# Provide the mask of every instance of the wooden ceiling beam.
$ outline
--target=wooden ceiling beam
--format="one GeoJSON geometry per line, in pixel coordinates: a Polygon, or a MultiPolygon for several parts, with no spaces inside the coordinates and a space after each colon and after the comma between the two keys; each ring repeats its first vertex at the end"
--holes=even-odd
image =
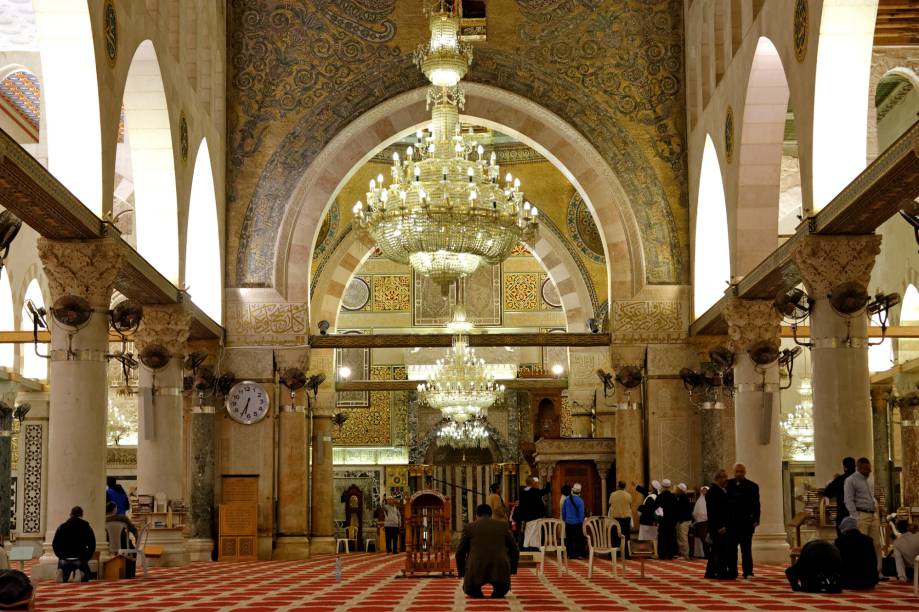
{"type": "MultiPolygon", "coordinates": [[[[373,380],[357,380],[353,381],[343,381],[335,383],[335,392],[369,392],[392,391],[414,391],[422,381],[396,380],[377,381],[373,380]]],[[[517,378],[515,379],[504,379],[496,381],[509,389],[520,390],[553,389],[568,389],[568,378],[517,378]]]]}
{"type": "MultiPolygon", "coordinates": [[[[412,348],[451,347],[453,342],[453,336],[448,334],[330,334],[328,335],[311,335],[309,343],[311,348],[318,349],[351,348],[412,348]]],[[[611,340],[610,334],[606,333],[591,334],[587,333],[495,333],[491,334],[478,334],[469,336],[469,346],[474,347],[521,347],[525,346],[544,347],[609,347],[611,340]]]]}

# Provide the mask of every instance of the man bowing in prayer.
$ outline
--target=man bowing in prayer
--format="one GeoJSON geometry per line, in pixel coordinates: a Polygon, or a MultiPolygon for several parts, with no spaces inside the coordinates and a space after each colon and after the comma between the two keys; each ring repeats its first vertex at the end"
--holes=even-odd
{"type": "Polygon", "coordinates": [[[511,586],[511,575],[516,574],[519,555],[517,545],[506,520],[499,520],[492,518],[492,508],[486,504],[481,504],[476,509],[476,520],[466,525],[456,552],[456,562],[459,576],[463,578],[463,591],[472,598],[483,598],[482,586],[488,582],[493,586],[491,598],[503,598],[511,586]]]}

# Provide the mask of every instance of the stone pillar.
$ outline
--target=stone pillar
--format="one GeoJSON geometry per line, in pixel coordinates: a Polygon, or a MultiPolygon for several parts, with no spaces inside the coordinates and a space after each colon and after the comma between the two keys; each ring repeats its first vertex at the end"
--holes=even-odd
{"type": "Polygon", "coordinates": [[[891,471],[892,467],[890,443],[890,428],[888,408],[888,402],[892,388],[890,385],[872,385],[870,391],[872,414],[874,454],[872,458],[873,475],[877,487],[886,492],[887,496],[887,506],[881,510],[886,513],[895,508],[895,501],[892,495],[891,471]]]}
{"type": "MultiPolygon", "coordinates": [[[[705,484],[710,483],[713,475],[717,470],[731,467],[727,465],[731,459],[726,457],[725,440],[725,410],[703,408],[699,410],[701,427],[701,482],[705,484]]],[[[717,346],[726,346],[730,340],[724,336],[695,336],[692,340],[698,359],[698,364],[691,366],[699,372],[703,364],[710,363],[709,352],[717,346]]]]}
{"type": "MultiPolygon", "coordinates": [[[[37,554],[41,554],[44,535],[47,530],[46,523],[48,474],[49,398],[48,391],[19,392],[18,399],[20,403],[29,403],[31,408],[22,424],[20,432],[17,471],[18,476],[17,497],[18,536],[17,545],[31,545],[37,554]]],[[[34,569],[48,569],[45,565],[34,569]]]]}
{"type": "Polygon", "coordinates": [[[904,506],[914,506],[919,505],[919,397],[913,395],[913,401],[903,401],[900,406],[901,426],[901,447],[903,460],[902,471],[902,502],[904,506]]]}
{"type": "MultiPolygon", "coordinates": [[[[609,398],[603,398],[602,389],[597,391],[598,401],[612,407],[612,424],[615,431],[609,433],[615,436],[616,466],[616,479],[626,482],[627,486],[633,483],[646,483],[644,459],[645,450],[644,419],[648,418],[650,407],[645,405],[641,386],[632,390],[628,398],[617,385],[616,391],[608,392],[609,398]],[[627,402],[637,405],[638,409],[619,409],[617,404],[627,402]]],[[[610,350],[610,361],[613,370],[626,365],[643,366],[645,362],[646,347],[641,345],[613,345],[610,350]]]]}
{"type": "Polygon", "coordinates": [[[48,279],[52,302],[68,294],[86,299],[94,311],[86,325],[78,330],[64,328],[52,316],[48,317],[51,330],[50,367],[50,413],[47,521],[46,539],[40,565],[33,569],[33,578],[54,578],[57,560],[50,547],[56,527],[68,518],[72,507],[79,505],[95,533],[99,550],[107,549],[104,519],[107,392],[106,357],[108,350],[108,313],[112,290],[121,262],[121,255],[115,242],[107,240],[61,242],[38,238],[38,252],[48,279]]]}
{"type": "MultiPolygon", "coordinates": [[[[172,356],[164,367],[155,371],[141,363],[139,371],[139,429],[137,459],[138,494],[163,495],[170,501],[184,498],[183,477],[184,473],[183,432],[183,372],[182,365],[191,324],[191,314],[183,304],[144,307],[143,320],[134,338],[138,356],[151,346],[158,345],[166,349],[172,356]]],[[[157,561],[164,566],[186,565],[190,559],[181,528],[150,530],[148,543],[164,547],[164,555],[157,561]]],[[[176,524],[182,524],[191,517],[175,516],[176,524]]],[[[160,521],[166,517],[155,517],[160,521]]]]}
{"type": "Polygon", "coordinates": [[[14,381],[2,381],[0,385],[0,398],[7,408],[9,412],[0,416],[0,537],[4,543],[10,539],[11,494],[12,472],[12,446],[13,412],[15,408],[18,383],[14,381]]]}
{"type": "Polygon", "coordinates": [[[201,404],[192,407],[190,428],[192,461],[190,510],[191,514],[191,527],[190,538],[187,542],[190,561],[211,561],[214,547],[214,516],[215,462],[216,458],[215,445],[215,399],[211,394],[201,404]]]}
{"type": "Polygon", "coordinates": [[[761,508],[760,521],[753,538],[753,554],[758,563],[784,563],[789,558],[783,508],[782,458],[782,442],[780,428],[780,406],[779,371],[777,362],[757,366],[747,353],[756,343],[769,342],[777,351],[780,344],[780,317],[770,301],[730,299],[726,305],[724,312],[735,357],[735,455],[737,463],[743,463],[747,468],[747,477],[759,485],[761,508]]]}
{"type": "Polygon", "coordinates": [[[876,256],[880,251],[881,235],[851,236],[822,236],[808,235],[799,245],[793,255],[810,297],[814,302],[810,318],[812,360],[814,436],[817,487],[823,487],[834,477],[844,456],[873,458],[872,412],[870,407],[867,338],[868,318],[862,313],[848,319],[839,316],[831,307],[828,297],[833,288],[844,282],[857,282],[867,287],[876,256]]]}
{"type": "Polygon", "coordinates": [[[603,462],[596,462],[597,469],[600,477],[601,489],[601,501],[602,515],[607,517],[608,511],[608,499],[609,495],[607,479],[607,475],[611,466],[611,464],[603,462]]]}
{"type": "Polygon", "coordinates": [[[332,485],[333,475],[332,438],[332,427],[331,414],[334,403],[334,393],[329,391],[320,391],[319,399],[314,406],[312,433],[312,476],[310,553],[335,553],[333,515],[332,485]]]}
{"type": "MultiPolygon", "coordinates": [[[[272,558],[290,560],[307,558],[310,552],[307,534],[307,463],[308,459],[307,420],[303,397],[299,405],[282,385],[282,393],[278,400],[279,412],[278,519],[278,535],[272,558]]],[[[282,372],[289,367],[299,367],[308,370],[308,350],[277,350],[278,366],[282,372]]]]}

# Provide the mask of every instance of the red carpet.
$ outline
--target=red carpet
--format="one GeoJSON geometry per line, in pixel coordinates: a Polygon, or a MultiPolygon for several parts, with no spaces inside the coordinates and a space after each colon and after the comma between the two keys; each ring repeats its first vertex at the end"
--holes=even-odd
{"type": "Polygon", "coordinates": [[[608,611],[617,610],[919,610],[919,598],[913,596],[911,586],[888,582],[871,591],[824,595],[792,593],[779,566],[757,566],[755,580],[718,583],[702,579],[703,562],[646,562],[646,579],[639,579],[638,562],[629,562],[628,577],[612,578],[608,561],[595,564],[593,578],[588,580],[586,562],[571,561],[569,574],[558,577],[554,563],[547,563],[545,577],[537,576],[534,569],[521,569],[506,601],[466,600],[456,578],[398,578],[403,559],[371,554],[343,555],[343,581],[334,582],[335,556],[324,556],[297,562],[199,563],[181,568],[152,568],[150,578],[80,584],[37,583],[37,610],[126,611],[183,610],[202,612],[233,610],[256,612],[307,610],[374,612],[404,611],[431,612],[467,609],[475,611],[503,610],[545,612],[560,610],[608,611]]]}

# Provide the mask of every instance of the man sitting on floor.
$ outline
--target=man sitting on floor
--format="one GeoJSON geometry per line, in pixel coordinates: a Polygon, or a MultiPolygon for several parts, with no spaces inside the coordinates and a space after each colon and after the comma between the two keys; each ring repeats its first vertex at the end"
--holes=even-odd
{"type": "Polygon", "coordinates": [[[902,583],[908,582],[914,571],[914,561],[919,555],[919,535],[915,526],[911,527],[908,521],[904,520],[897,521],[896,529],[899,534],[893,542],[893,555],[896,565],[898,581],[902,583]]]}
{"type": "Polygon", "coordinates": [[[492,598],[503,598],[511,586],[511,575],[516,574],[519,552],[514,538],[506,521],[493,519],[491,507],[486,504],[481,504],[476,509],[477,520],[465,526],[456,554],[456,562],[459,575],[463,580],[463,591],[472,598],[483,598],[482,586],[488,582],[493,586],[492,598]]]}
{"type": "Polygon", "coordinates": [[[71,511],[70,518],[57,528],[52,543],[52,547],[55,554],[59,558],[58,568],[62,582],[68,582],[72,572],[79,570],[82,574],[82,581],[90,581],[91,574],[88,562],[94,553],[96,546],[96,540],[91,526],[83,518],[83,509],[79,506],[74,506],[71,511]]]}
{"type": "Polygon", "coordinates": [[[842,559],[839,551],[833,543],[823,540],[812,540],[804,545],[795,564],[785,570],[786,575],[793,591],[837,593],[841,591],[840,583],[841,579],[842,559]]]}
{"type": "Polygon", "coordinates": [[[839,525],[840,534],[835,543],[839,551],[842,559],[842,586],[846,589],[867,589],[874,588],[878,582],[877,559],[874,542],[871,537],[860,532],[858,520],[848,515],[839,525]]]}

